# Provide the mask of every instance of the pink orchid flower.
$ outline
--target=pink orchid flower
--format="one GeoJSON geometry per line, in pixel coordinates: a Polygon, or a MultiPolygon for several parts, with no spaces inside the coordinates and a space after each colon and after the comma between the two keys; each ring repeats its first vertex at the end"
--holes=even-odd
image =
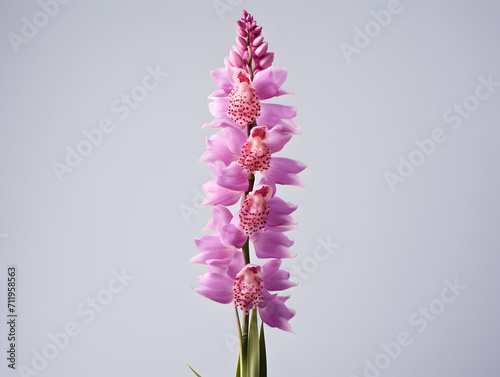
{"type": "Polygon", "coordinates": [[[251,264],[245,264],[242,253],[238,251],[228,265],[221,266],[209,265],[209,272],[196,278],[202,287],[193,289],[200,294],[218,303],[227,304],[233,303],[247,313],[257,307],[262,321],[269,326],[292,332],[292,329],[288,321],[295,316],[295,311],[286,307],[285,302],[289,297],[270,293],[274,291],[281,291],[298,285],[290,281],[290,273],[279,268],[282,262],[278,259],[272,259],[262,266],[251,264]]]}

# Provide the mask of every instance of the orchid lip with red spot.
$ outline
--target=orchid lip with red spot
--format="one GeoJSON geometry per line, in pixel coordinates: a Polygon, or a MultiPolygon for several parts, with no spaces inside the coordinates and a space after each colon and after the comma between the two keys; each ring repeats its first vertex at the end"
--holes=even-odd
{"type": "Polygon", "coordinates": [[[248,76],[241,70],[235,73],[235,84],[234,88],[229,95],[229,103],[227,113],[230,119],[241,126],[246,126],[254,122],[260,115],[260,102],[255,89],[248,76]]]}
{"type": "Polygon", "coordinates": [[[262,186],[262,187],[247,195],[244,201],[239,215],[240,221],[240,226],[247,235],[250,235],[264,228],[265,227],[270,210],[270,208],[267,202],[272,196],[272,189],[268,186],[262,186]]]}
{"type": "Polygon", "coordinates": [[[249,311],[261,304],[264,298],[262,291],[264,287],[262,276],[262,267],[254,264],[247,264],[236,276],[233,288],[234,292],[234,303],[243,310],[246,315],[249,311]]]}
{"type": "Polygon", "coordinates": [[[267,147],[264,141],[267,131],[267,127],[256,127],[252,129],[252,133],[243,146],[241,150],[241,156],[237,163],[248,173],[254,173],[258,171],[262,172],[270,168],[271,155],[271,151],[269,147],[267,147]]]}

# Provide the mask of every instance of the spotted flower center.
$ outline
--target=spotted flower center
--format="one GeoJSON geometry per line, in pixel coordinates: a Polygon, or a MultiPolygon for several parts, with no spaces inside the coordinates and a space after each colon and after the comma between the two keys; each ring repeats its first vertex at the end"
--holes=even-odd
{"type": "Polygon", "coordinates": [[[262,186],[260,189],[248,194],[243,203],[239,214],[240,226],[247,235],[250,235],[264,228],[265,227],[270,210],[270,206],[266,202],[271,198],[272,192],[271,188],[268,186],[262,186]]]}
{"type": "Polygon", "coordinates": [[[241,152],[241,156],[238,162],[247,173],[266,170],[270,168],[271,150],[264,144],[263,139],[265,139],[267,127],[257,127],[252,130],[252,134],[242,148],[241,152]]]}
{"type": "Polygon", "coordinates": [[[235,86],[229,95],[228,117],[241,126],[246,126],[254,122],[256,118],[260,116],[260,103],[255,89],[247,76],[241,71],[235,76],[235,86]]]}
{"type": "Polygon", "coordinates": [[[236,306],[241,308],[246,315],[251,310],[258,306],[263,300],[263,296],[262,292],[263,288],[262,269],[260,265],[248,264],[237,274],[233,287],[234,295],[234,302],[236,306]]]}

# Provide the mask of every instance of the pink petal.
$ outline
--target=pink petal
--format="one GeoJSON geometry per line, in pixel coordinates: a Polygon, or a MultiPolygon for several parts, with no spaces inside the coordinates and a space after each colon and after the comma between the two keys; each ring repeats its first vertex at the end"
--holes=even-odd
{"type": "Polygon", "coordinates": [[[242,130],[231,127],[227,127],[220,132],[207,139],[207,147],[205,153],[200,157],[200,162],[213,163],[217,161],[222,161],[227,166],[231,164],[231,162],[238,160],[241,154],[241,149],[246,140],[246,136],[242,130]]]}
{"type": "Polygon", "coordinates": [[[219,68],[210,72],[211,76],[214,81],[226,94],[227,95],[233,88],[233,83],[229,81],[228,76],[227,70],[224,68],[219,68]]]}
{"type": "Polygon", "coordinates": [[[208,97],[209,101],[211,98],[218,97],[227,97],[227,93],[223,91],[225,90],[220,89],[211,93],[208,97]]]}
{"type": "Polygon", "coordinates": [[[297,111],[296,107],[292,106],[288,106],[276,104],[265,103],[261,103],[261,109],[260,116],[257,120],[257,124],[261,125],[265,125],[269,128],[272,128],[273,125],[280,123],[284,119],[291,119],[297,115],[297,111]]]}
{"type": "MultiPolygon", "coordinates": [[[[273,216],[288,215],[294,212],[298,207],[298,206],[289,202],[287,202],[280,198],[276,196],[272,197],[268,202],[271,207],[271,211],[273,216]]],[[[271,212],[270,215],[271,217],[271,212]]]]}
{"type": "Polygon", "coordinates": [[[206,193],[205,199],[201,205],[220,205],[229,206],[237,203],[240,199],[242,195],[242,192],[232,190],[218,186],[215,180],[211,180],[202,186],[202,190],[206,193]]]}
{"type": "Polygon", "coordinates": [[[271,199],[267,202],[270,206],[270,212],[267,221],[266,228],[273,231],[278,231],[282,232],[291,230],[296,229],[297,224],[289,214],[293,212],[297,209],[297,206],[287,202],[276,196],[271,199]]]}
{"type": "Polygon", "coordinates": [[[201,127],[206,128],[235,128],[242,131],[242,127],[235,123],[234,123],[226,114],[219,117],[217,117],[209,123],[206,123],[201,127]]]}
{"type": "Polygon", "coordinates": [[[247,237],[242,230],[233,224],[230,223],[233,218],[231,211],[225,207],[221,206],[213,206],[212,211],[213,215],[204,229],[205,230],[215,229],[220,236],[220,241],[225,245],[232,246],[240,250],[248,238],[247,237]]]}
{"type": "Polygon", "coordinates": [[[209,104],[209,109],[212,115],[217,118],[225,116],[227,112],[229,105],[229,98],[227,97],[214,97],[210,103],[209,104]]]}
{"type": "Polygon", "coordinates": [[[232,190],[239,191],[243,192],[248,190],[249,186],[248,175],[236,161],[226,167],[218,166],[218,169],[214,169],[212,170],[217,177],[217,184],[222,187],[232,190]]]}
{"type": "Polygon", "coordinates": [[[278,328],[285,331],[293,332],[291,327],[288,321],[295,316],[295,310],[287,308],[284,303],[290,296],[279,296],[276,294],[272,295],[264,290],[264,301],[259,306],[259,314],[263,322],[269,326],[278,328]]]}
{"type": "Polygon", "coordinates": [[[234,280],[236,276],[241,270],[245,265],[244,257],[242,253],[242,252],[239,251],[234,254],[232,261],[228,264],[226,272],[226,275],[234,281],[234,280]]]}
{"type": "Polygon", "coordinates": [[[198,161],[206,163],[213,163],[217,161],[222,161],[227,166],[238,157],[234,156],[227,146],[223,137],[218,137],[219,133],[211,137],[206,139],[207,146],[206,150],[198,161]]]}
{"type": "Polygon", "coordinates": [[[253,81],[254,86],[257,91],[259,99],[263,100],[282,95],[290,93],[279,89],[286,79],[287,71],[285,68],[276,68],[270,67],[266,69],[258,72],[257,72],[253,81]]]}
{"type": "Polygon", "coordinates": [[[270,129],[267,134],[265,138],[265,145],[270,149],[272,153],[278,152],[283,149],[284,145],[290,140],[294,133],[291,132],[281,124],[278,124],[270,129]]]}
{"type": "Polygon", "coordinates": [[[225,207],[218,205],[212,207],[212,217],[207,224],[207,226],[202,230],[208,230],[212,229],[216,230],[220,234],[225,225],[229,224],[233,216],[230,210],[225,207]]]}
{"type": "Polygon", "coordinates": [[[231,245],[238,249],[241,249],[245,243],[248,237],[241,229],[233,224],[227,224],[223,229],[221,233],[221,238],[224,243],[228,245],[231,245]]]}
{"type": "Polygon", "coordinates": [[[200,253],[191,258],[190,262],[204,264],[225,265],[231,262],[232,259],[236,250],[234,247],[224,245],[221,241],[219,235],[213,235],[205,236],[198,239],[195,238],[195,244],[200,253]]]}
{"type": "Polygon", "coordinates": [[[306,165],[300,162],[291,159],[279,157],[271,157],[271,165],[270,169],[264,172],[265,177],[273,181],[277,184],[288,185],[295,185],[300,187],[304,187],[297,175],[299,173],[305,169],[306,165]]]}
{"type": "Polygon", "coordinates": [[[284,290],[298,285],[298,283],[295,283],[289,280],[290,276],[290,273],[286,271],[279,268],[281,265],[281,260],[277,259],[274,259],[263,265],[263,274],[264,288],[270,291],[275,291],[284,290]]]}
{"type": "Polygon", "coordinates": [[[266,259],[267,258],[291,258],[296,256],[288,249],[295,243],[283,234],[278,232],[275,232],[264,229],[264,231],[253,234],[250,238],[254,245],[255,251],[258,258],[266,259]]]}
{"type": "Polygon", "coordinates": [[[197,277],[198,282],[204,286],[202,287],[193,289],[201,295],[219,303],[228,304],[232,302],[234,293],[232,288],[234,283],[233,279],[223,275],[215,273],[207,273],[197,277]]]}
{"type": "Polygon", "coordinates": [[[279,124],[281,125],[286,132],[290,132],[296,135],[302,134],[299,131],[299,127],[290,119],[282,119],[279,124]]]}

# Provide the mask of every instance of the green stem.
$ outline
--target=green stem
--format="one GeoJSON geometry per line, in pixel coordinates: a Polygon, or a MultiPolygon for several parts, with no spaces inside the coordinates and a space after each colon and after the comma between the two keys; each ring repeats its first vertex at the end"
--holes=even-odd
{"type": "Polygon", "coordinates": [[[248,358],[247,354],[248,344],[248,334],[242,337],[240,355],[241,364],[240,367],[240,373],[241,377],[247,377],[248,369],[248,358]]]}
{"type": "Polygon", "coordinates": [[[248,177],[249,183],[249,192],[253,191],[253,189],[255,181],[255,175],[253,173],[249,173],[248,177]]]}
{"type": "Polygon", "coordinates": [[[250,41],[248,36],[247,42],[247,46],[249,55],[249,60],[248,64],[250,73],[250,78],[253,82],[254,75],[252,66],[253,58],[253,54],[250,45],[250,41]]]}
{"type": "Polygon", "coordinates": [[[243,318],[243,322],[242,335],[243,337],[248,336],[249,320],[249,314],[245,314],[243,318]]]}
{"type": "Polygon", "coordinates": [[[248,341],[248,358],[247,362],[248,366],[248,373],[249,377],[260,377],[260,363],[259,340],[259,333],[257,315],[257,307],[251,310],[250,327],[248,341]]]}
{"type": "Polygon", "coordinates": [[[240,340],[240,345],[241,343],[242,333],[240,320],[238,312],[237,307],[238,306],[234,305],[236,318],[237,320],[238,333],[240,340]]]}
{"type": "Polygon", "coordinates": [[[260,363],[260,377],[267,377],[267,361],[266,350],[265,341],[264,328],[264,324],[265,323],[261,322],[261,327],[259,341],[260,363]]]}
{"type": "Polygon", "coordinates": [[[249,264],[250,263],[249,248],[249,239],[248,237],[242,249],[243,257],[244,255],[245,264],[249,264]]]}
{"type": "Polygon", "coordinates": [[[249,320],[249,314],[244,314],[243,319],[243,323],[241,341],[241,347],[240,349],[242,362],[241,367],[241,371],[242,377],[246,377],[247,376],[248,366],[248,342],[249,320]]]}
{"type": "Polygon", "coordinates": [[[240,352],[238,364],[240,374],[241,375],[237,377],[247,377],[247,353],[248,335],[243,336],[242,331],[240,320],[238,312],[236,305],[234,306],[237,320],[239,338],[240,342],[240,352]]]}

